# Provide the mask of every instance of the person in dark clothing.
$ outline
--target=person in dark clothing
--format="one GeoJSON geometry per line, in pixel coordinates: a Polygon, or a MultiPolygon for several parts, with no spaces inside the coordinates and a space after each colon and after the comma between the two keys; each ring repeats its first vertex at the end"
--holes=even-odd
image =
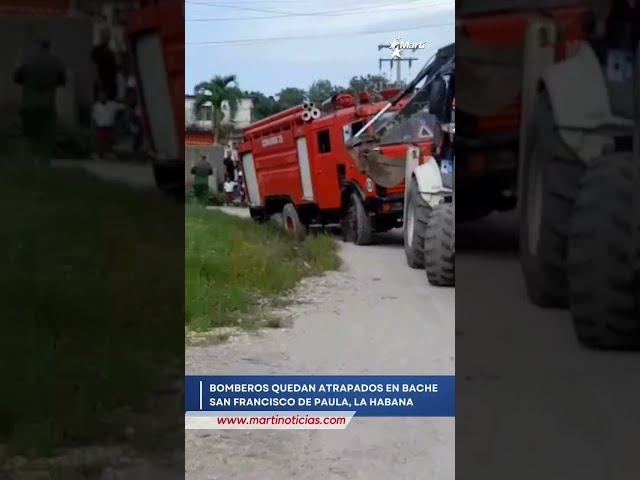
{"type": "Polygon", "coordinates": [[[197,199],[204,205],[208,204],[209,194],[209,178],[213,173],[213,166],[207,161],[206,156],[203,155],[200,159],[191,169],[191,174],[194,175],[194,193],[197,199]]]}
{"type": "Polygon", "coordinates": [[[64,67],[60,59],[51,52],[51,46],[49,41],[41,38],[36,52],[25,61],[14,73],[14,82],[22,87],[22,105],[21,110],[23,131],[36,152],[45,158],[51,155],[54,147],[57,115],[56,108],[56,93],[58,88],[66,85],[66,76],[64,67]]]}
{"type": "Polygon", "coordinates": [[[226,174],[230,179],[234,179],[235,165],[235,163],[229,154],[224,158],[223,162],[226,170],[226,174]]]}
{"type": "Polygon", "coordinates": [[[109,101],[113,101],[117,98],[118,92],[117,76],[118,68],[118,64],[116,56],[110,47],[110,33],[107,28],[101,31],[100,43],[92,49],[91,57],[96,67],[99,84],[97,91],[104,91],[109,101]]]}

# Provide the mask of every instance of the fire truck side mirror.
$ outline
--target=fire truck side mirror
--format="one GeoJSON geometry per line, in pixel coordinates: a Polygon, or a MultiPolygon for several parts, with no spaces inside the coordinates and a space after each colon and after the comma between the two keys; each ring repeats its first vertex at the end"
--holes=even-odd
{"type": "Polygon", "coordinates": [[[445,109],[446,95],[446,81],[442,78],[436,78],[433,82],[430,89],[429,102],[429,113],[439,117],[443,114],[445,109]]]}

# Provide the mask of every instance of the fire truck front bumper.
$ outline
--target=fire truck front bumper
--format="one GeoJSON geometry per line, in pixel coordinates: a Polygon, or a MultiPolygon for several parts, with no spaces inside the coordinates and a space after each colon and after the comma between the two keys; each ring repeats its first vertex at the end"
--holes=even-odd
{"type": "Polygon", "coordinates": [[[404,195],[395,195],[391,196],[387,196],[383,197],[379,196],[368,198],[365,205],[369,212],[379,215],[397,215],[402,216],[404,207],[404,195]]]}

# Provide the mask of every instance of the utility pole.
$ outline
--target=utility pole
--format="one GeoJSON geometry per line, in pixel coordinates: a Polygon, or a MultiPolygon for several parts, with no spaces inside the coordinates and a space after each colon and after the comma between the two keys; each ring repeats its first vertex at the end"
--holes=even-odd
{"type": "MultiPolygon", "coordinates": [[[[408,58],[389,58],[391,59],[383,58],[379,58],[379,68],[382,69],[382,64],[388,62],[392,69],[395,61],[396,69],[396,81],[398,85],[402,82],[401,66],[402,62],[407,62],[410,69],[412,64],[412,63],[420,59],[413,57],[408,58]]],[[[386,49],[390,48],[388,44],[384,45],[378,45],[378,50],[386,49]]],[[[414,48],[410,51],[415,52],[418,48],[414,48]]]]}

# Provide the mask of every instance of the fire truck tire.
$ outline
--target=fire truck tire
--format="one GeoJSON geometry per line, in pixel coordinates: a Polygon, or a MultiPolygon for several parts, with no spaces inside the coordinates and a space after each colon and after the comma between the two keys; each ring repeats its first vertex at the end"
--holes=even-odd
{"type": "Polygon", "coordinates": [[[407,263],[412,268],[421,269],[425,268],[424,237],[428,222],[431,209],[429,205],[420,194],[418,185],[416,180],[412,179],[409,188],[408,196],[407,215],[404,226],[404,249],[407,263]]]}
{"type": "Polygon", "coordinates": [[[434,286],[455,286],[455,215],[454,206],[451,202],[438,205],[432,209],[424,236],[424,259],[426,275],[430,284],[434,286]]]}
{"type": "Polygon", "coordinates": [[[265,220],[264,210],[262,208],[258,208],[250,207],[249,210],[250,215],[251,219],[257,223],[263,223],[265,220]]]}
{"type": "Polygon", "coordinates": [[[570,223],[568,249],[568,274],[570,306],[575,331],[580,343],[591,348],[640,348],[640,312],[637,305],[637,276],[639,264],[637,239],[638,227],[636,223],[640,215],[640,176],[631,154],[612,154],[603,156],[590,164],[582,181],[573,217],[570,223]]]}
{"type": "Polygon", "coordinates": [[[304,241],[307,235],[307,227],[301,221],[295,206],[291,203],[289,203],[284,206],[282,213],[282,218],[284,227],[287,232],[299,241],[304,241]]]}
{"type": "Polygon", "coordinates": [[[357,245],[369,245],[373,243],[373,228],[372,221],[367,213],[360,195],[356,193],[351,193],[349,209],[347,216],[348,219],[347,224],[348,231],[347,238],[349,238],[357,245]]]}
{"type": "Polygon", "coordinates": [[[520,261],[526,284],[528,296],[534,304],[546,308],[564,308],[568,306],[567,263],[566,253],[567,243],[567,229],[579,188],[579,182],[584,169],[580,161],[560,137],[557,131],[550,101],[546,93],[539,96],[533,121],[531,142],[526,147],[528,152],[521,167],[523,172],[518,195],[520,206],[520,261]]]}

